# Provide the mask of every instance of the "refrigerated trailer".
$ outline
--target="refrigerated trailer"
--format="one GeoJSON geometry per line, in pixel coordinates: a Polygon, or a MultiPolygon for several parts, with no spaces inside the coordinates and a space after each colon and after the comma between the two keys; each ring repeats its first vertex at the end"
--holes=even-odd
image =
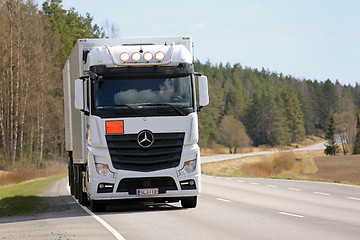
{"type": "Polygon", "coordinates": [[[133,200],[157,202],[179,202],[185,208],[194,208],[197,204],[197,198],[201,190],[200,153],[198,143],[198,111],[209,103],[207,78],[194,71],[193,43],[190,37],[158,37],[154,38],[83,39],[78,40],[63,69],[66,149],[68,157],[68,170],[70,190],[81,205],[90,205],[94,211],[102,210],[110,200],[133,200]]]}

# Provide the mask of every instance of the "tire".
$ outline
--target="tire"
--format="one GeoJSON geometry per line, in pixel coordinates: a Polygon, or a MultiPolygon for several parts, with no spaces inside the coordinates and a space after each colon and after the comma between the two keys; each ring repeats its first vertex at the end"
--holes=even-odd
{"type": "Polygon", "coordinates": [[[79,177],[80,179],[79,172],[79,167],[78,165],[74,165],[73,170],[74,168],[74,195],[75,199],[78,199],[79,197],[79,177]]]}
{"type": "Polygon", "coordinates": [[[71,195],[74,195],[75,190],[74,189],[74,175],[73,160],[70,156],[69,158],[68,163],[68,171],[69,183],[70,191],[71,195]]]}
{"type": "Polygon", "coordinates": [[[87,193],[82,191],[83,187],[83,181],[82,172],[80,171],[80,177],[79,181],[80,179],[79,186],[79,200],[78,198],[79,203],[83,206],[89,206],[90,204],[90,203],[87,197],[87,193]]]}
{"type": "Polygon", "coordinates": [[[87,193],[82,191],[83,189],[83,184],[84,180],[83,179],[82,169],[83,168],[79,167],[79,178],[78,199],[79,204],[81,204],[83,206],[88,206],[90,203],[87,197],[87,193]]]}
{"type": "Polygon", "coordinates": [[[181,200],[181,204],[183,208],[195,208],[197,205],[197,196],[193,197],[184,198],[181,200]]]}
{"type": "Polygon", "coordinates": [[[94,200],[90,200],[90,205],[91,211],[96,212],[101,212],[105,211],[105,206],[106,208],[105,204],[100,201],[94,200]]]}

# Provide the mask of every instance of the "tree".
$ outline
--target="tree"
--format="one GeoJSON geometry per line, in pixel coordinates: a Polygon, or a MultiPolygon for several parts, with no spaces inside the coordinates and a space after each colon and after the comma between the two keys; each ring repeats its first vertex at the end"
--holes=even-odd
{"type": "Polygon", "coordinates": [[[62,92],[60,81],[61,77],[59,65],[54,58],[59,55],[57,38],[52,34],[47,17],[38,11],[37,7],[30,1],[25,2],[21,0],[7,0],[0,3],[0,52],[2,56],[0,60],[0,127],[1,137],[0,146],[2,155],[7,161],[9,166],[17,164],[21,158],[23,163],[41,166],[45,155],[56,152],[53,148],[54,144],[63,142],[61,138],[62,130],[62,115],[62,105],[58,107],[59,97],[59,88],[62,92]]]}
{"type": "Polygon", "coordinates": [[[280,145],[287,145],[291,142],[288,124],[283,107],[284,104],[281,97],[276,97],[272,89],[268,89],[267,91],[263,90],[259,93],[255,93],[252,100],[251,104],[249,104],[244,117],[244,122],[246,126],[249,135],[253,141],[254,145],[269,145],[273,146],[280,145]]]}
{"type": "Polygon", "coordinates": [[[328,122],[326,134],[325,138],[327,141],[325,144],[326,147],[324,151],[326,155],[336,155],[339,151],[338,146],[336,142],[335,135],[335,123],[334,116],[335,115],[331,114],[330,115],[328,122]]]}
{"type": "Polygon", "coordinates": [[[62,44],[62,47],[64,52],[61,56],[59,60],[62,66],[70,54],[72,50],[78,39],[83,38],[100,38],[105,36],[104,31],[96,24],[92,24],[93,18],[88,12],[85,17],[82,16],[72,8],[70,10],[66,10],[62,8],[62,0],[47,0],[43,3],[42,8],[43,12],[47,15],[50,22],[52,31],[56,34],[62,44]]]}
{"type": "Polygon", "coordinates": [[[357,131],[354,145],[353,150],[353,154],[360,154],[360,109],[358,109],[357,112],[357,126],[356,124],[357,131]]]}
{"type": "Polygon", "coordinates": [[[282,92],[282,97],[284,101],[284,106],[286,114],[287,121],[290,131],[291,137],[291,141],[294,142],[301,140],[305,137],[305,131],[302,111],[301,110],[300,103],[294,88],[290,87],[288,87],[282,92]]]}
{"type": "Polygon", "coordinates": [[[246,131],[244,125],[238,120],[229,115],[226,115],[222,120],[220,124],[219,131],[219,143],[229,148],[229,152],[232,153],[236,153],[238,148],[244,147],[249,145],[249,139],[246,133],[246,131]]]}
{"type": "Polygon", "coordinates": [[[350,112],[341,112],[343,113],[335,114],[336,124],[336,131],[340,139],[341,143],[342,150],[345,156],[347,154],[348,150],[348,146],[350,142],[353,142],[355,134],[356,134],[354,130],[355,122],[356,122],[354,114],[350,112]]]}

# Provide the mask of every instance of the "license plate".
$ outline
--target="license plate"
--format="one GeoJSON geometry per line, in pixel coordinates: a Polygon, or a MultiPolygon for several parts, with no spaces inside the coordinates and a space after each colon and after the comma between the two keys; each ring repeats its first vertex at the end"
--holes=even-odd
{"type": "Polygon", "coordinates": [[[139,196],[153,196],[158,195],[159,191],[159,189],[157,188],[149,188],[145,189],[138,189],[136,190],[136,194],[139,196]]]}

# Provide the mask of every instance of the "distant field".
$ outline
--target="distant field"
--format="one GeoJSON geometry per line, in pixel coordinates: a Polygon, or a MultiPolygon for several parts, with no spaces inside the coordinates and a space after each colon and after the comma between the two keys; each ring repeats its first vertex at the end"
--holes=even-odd
{"type": "Polygon", "coordinates": [[[202,164],[202,172],[206,174],[233,177],[267,177],[312,180],[322,180],[336,182],[346,182],[360,184],[360,155],[354,156],[325,156],[322,150],[320,151],[308,151],[292,153],[283,153],[271,155],[257,156],[243,158],[218,162],[202,164]]]}
{"type": "Polygon", "coordinates": [[[308,174],[309,176],[323,179],[327,179],[336,182],[341,182],[345,181],[355,183],[360,183],[360,155],[352,155],[348,156],[331,156],[317,157],[313,159],[318,169],[317,173],[308,174]]]}

